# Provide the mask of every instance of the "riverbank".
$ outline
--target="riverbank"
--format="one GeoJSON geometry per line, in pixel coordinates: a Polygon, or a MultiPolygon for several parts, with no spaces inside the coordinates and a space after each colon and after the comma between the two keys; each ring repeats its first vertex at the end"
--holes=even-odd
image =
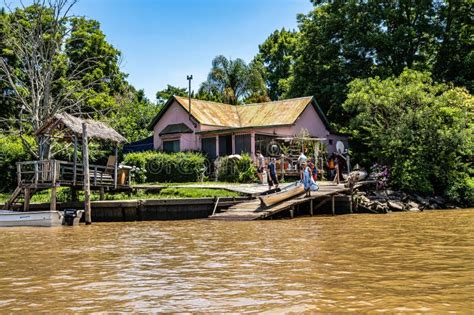
{"type": "MultiPolygon", "coordinates": [[[[136,189],[129,192],[110,193],[106,192],[104,196],[104,200],[115,200],[156,199],[191,198],[203,198],[226,197],[239,197],[243,195],[240,193],[224,189],[188,187],[172,187],[164,186],[157,190],[136,189]]],[[[43,190],[33,195],[31,202],[34,203],[46,203],[50,202],[50,190],[43,190]]],[[[66,202],[71,200],[70,188],[65,187],[58,188],[57,197],[58,202],[66,202]]],[[[10,197],[12,193],[0,193],[0,204],[4,204],[10,197]]],[[[98,192],[92,192],[91,197],[91,201],[100,201],[100,196],[98,192]]],[[[83,192],[79,192],[78,197],[79,201],[83,201],[83,192]]]]}
{"type": "Polygon", "coordinates": [[[362,209],[369,212],[378,213],[387,213],[393,211],[421,211],[428,210],[451,209],[459,209],[473,207],[453,203],[440,196],[423,197],[415,193],[410,194],[405,192],[389,189],[378,190],[370,186],[361,186],[354,190],[353,194],[353,198],[358,208],[362,209]]]}

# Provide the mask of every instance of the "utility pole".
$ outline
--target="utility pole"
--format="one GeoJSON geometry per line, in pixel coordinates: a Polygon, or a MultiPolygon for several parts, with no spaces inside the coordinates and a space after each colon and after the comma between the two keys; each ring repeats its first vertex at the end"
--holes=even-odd
{"type": "Polygon", "coordinates": [[[187,75],[187,79],[189,84],[188,87],[188,92],[189,110],[189,119],[191,123],[192,123],[194,127],[197,127],[195,123],[192,120],[192,116],[191,111],[192,107],[191,102],[191,82],[193,78],[193,75],[187,75]]]}

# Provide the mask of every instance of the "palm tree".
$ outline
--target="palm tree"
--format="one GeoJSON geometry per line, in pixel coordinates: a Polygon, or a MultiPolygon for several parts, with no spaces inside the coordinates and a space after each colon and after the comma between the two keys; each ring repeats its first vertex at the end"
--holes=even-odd
{"type": "Polygon", "coordinates": [[[263,78],[258,68],[247,64],[240,58],[233,60],[220,55],[213,59],[212,63],[212,67],[207,79],[200,87],[199,94],[222,101],[222,102],[235,105],[245,101],[246,98],[257,94],[266,96],[266,90],[263,78]]]}

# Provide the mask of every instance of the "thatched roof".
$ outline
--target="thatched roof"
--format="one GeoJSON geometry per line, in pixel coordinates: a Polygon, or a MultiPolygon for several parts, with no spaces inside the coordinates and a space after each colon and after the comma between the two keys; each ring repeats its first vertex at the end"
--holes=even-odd
{"type": "Polygon", "coordinates": [[[101,122],[96,120],[79,118],[66,113],[56,114],[53,118],[49,120],[38,130],[37,134],[50,134],[55,129],[67,129],[80,138],[82,138],[83,131],[82,124],[86,122],[87,128],[88,138],[94,138],[96,139],[110,141],[118,143],[126,142],[126,138],[125,138],[112,128],[101,122]]]}

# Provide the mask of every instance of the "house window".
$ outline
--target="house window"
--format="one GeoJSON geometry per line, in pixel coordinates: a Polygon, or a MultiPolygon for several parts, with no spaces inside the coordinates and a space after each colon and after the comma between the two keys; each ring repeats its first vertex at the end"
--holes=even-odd
{"type": "Polygon", "coordinates": [[[163,141],[163,151],[167,153],[173,153],[180,152],[180,140],[173,140],[171,141],[163,141]]]}
{"type": "Polygon", "coordinates": [[[227,135],[223,136],[219,136],[219,156],[224,156],[231,155],[232,153],[232,136],[230,135],[227,135]]]}
{"type": "Polygon", "coordinates": [[[236,135],[235,138],[235,152],[236,154],[251,153],[251,136],[248,134],[244,135],[236,135]]]}
{"type": "Polygon", "coordinates": [[[212,138],[202,138],[201,141],[201,150],[209,159],[214,160],[216,157],[216,138],[214,137],[210,137],[212,138]]]}
{"type": "Polygon", "coordinates": [[[333,144],[333,140],[331,139],[328,140],[329,145],[332,145],[333,144]]]}

